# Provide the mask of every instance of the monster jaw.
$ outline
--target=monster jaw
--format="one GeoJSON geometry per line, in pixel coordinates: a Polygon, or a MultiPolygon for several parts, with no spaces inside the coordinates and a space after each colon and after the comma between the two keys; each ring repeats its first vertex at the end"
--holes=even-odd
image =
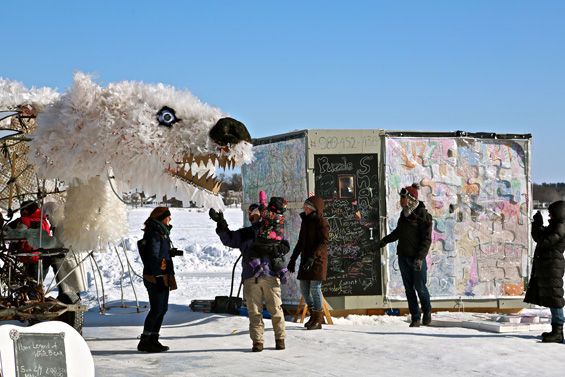
{"type": "Polygon", "coordinates": [[[205,156],[189,154],[184,156],[180,160],[176,162],[176,167],[168,167],[166,170],[169,174],[199,189],[204,190],[213,195],[218,195],[223,182],[215,178],[215,173],[217,168],[232,169],[236,166],[236,160],[223,155],[219,156],[214,154],[204,155],[205,156]]]}

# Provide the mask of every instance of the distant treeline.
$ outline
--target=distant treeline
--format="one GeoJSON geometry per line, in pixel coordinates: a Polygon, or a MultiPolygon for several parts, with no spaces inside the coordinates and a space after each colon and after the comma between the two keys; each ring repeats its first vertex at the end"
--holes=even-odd
{"type": "Polygon", "coordinates": [[[544,183],[540,184],[533,184],[533,200],[541,202],[553,202],[559,200],[565,200],[565,183],[544,183]]]}

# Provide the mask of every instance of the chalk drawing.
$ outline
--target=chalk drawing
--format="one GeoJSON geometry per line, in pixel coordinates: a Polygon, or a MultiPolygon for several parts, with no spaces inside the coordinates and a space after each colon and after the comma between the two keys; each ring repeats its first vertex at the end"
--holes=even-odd
{"type": "MultiPolygon", "coordinates": [[[[422,186],[419,195],[434,219],[432,245],[428,259],[428,287],[433,298],[461,297],[486,298],[515,296],[522,294],[529,247],[527,203],[529,193],[528,188],[526,151],[529,145],[526,140],[476,139],[471,138],[418,138],[386,137],[386,164],[387,234],[396,227],[400,210],[398,191],[403,187],[417,182],[422,186]]],[[[399,271],[395,243],[388,245],[388,275],[387,298],[405,298],[404,289],[399,271]]]]}
{"type": "Polygon", "coordinates": [[[259,191],[264,190],[268,196],[281,196],[286,198],[289,202],[303,202],[307,197],[306,181],[305,142],[303,138],[256,146],[253,149],[256,161],[261,161],[259,163],[242,166],[242,171],[244,199],[244,203],[252,203],[257,201],[259,191]]]}

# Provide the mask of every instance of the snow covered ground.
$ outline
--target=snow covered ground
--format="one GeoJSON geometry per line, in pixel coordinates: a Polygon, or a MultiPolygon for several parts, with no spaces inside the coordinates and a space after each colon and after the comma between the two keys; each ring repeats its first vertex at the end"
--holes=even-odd
{"type": "MultiPolygon", "coordinates": [[[[172,209],[173,222],[172,238],[176,247],[185,250],[185,256],[175,258],[179,289],[171,293],[170,305],[162,331],[162,342],[172,348],[169,352],[158,354],[138,353],[136,347],[147,309],[137,313],[126,264],[123,274],[116,252],[99,255],[97,259],[103,273],[105,297],[108,305],[119,306],[121,302],[120,276],[124,276],[124,299],[129,308],[112,307],[103,315],[99,314],[93,275],[89,273],[89,293],[85,301],[92,307],[86,315],[84,335],[92,351],[97,376],[299,376],[368,376],[387,375],[410,376],[562,376],[565,372],[565,344],[541,344],[538,332],[497,334],[468,329],[431,327],[409,328],[404,317],[374,316],[352,316],[334,319],[336,324],[319,331],[306,331],[300,325],[287,320],[287,350],[276,351],[270,322],[266,319],[265,351],[252,354],[246,317],[191,312],[188,305],[192,299],[212,299],[217,295],[228,295],[230,286],[231,268],[239,253],[221,245],[214,231],[214,224],[205,212],[186,209],[172,209]]],[[[130,233],[123,245],[134,270],[140,274],[141,266],[134,242],[142,236],[141,228],[150,208],[140,208],[129,211],[130,233]]],[[[227,209],[226,217],[231,229],[242,226],[242,212],[238,209],[227,209]]],[[[141,305],[147,305],[147,296],[140,279],[134,276],[133,282],[141,305]]],[[[119,247],[122,263],[124,251],[119,247]]],[[[236,287],[240,272],[236,270],[236,287]]]]}

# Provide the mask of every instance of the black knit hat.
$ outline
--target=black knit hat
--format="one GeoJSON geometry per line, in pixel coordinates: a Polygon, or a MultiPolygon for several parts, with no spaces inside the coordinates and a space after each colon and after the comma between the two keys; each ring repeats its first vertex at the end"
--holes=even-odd
{"type": "Polygon", "coordinates": [[[286,211],[287,202],[284,198],[280,197],[271,197],[268,206],[269,210],[278,214],[282,214],[286,211]]]}
{"type": "Polygon", "coordinates": [[[162,214],[157,217],[157,220],[162,221],[168,217],[171,216],[171,212],[167,209],[168,210],[165,210],[162,214]]]}

